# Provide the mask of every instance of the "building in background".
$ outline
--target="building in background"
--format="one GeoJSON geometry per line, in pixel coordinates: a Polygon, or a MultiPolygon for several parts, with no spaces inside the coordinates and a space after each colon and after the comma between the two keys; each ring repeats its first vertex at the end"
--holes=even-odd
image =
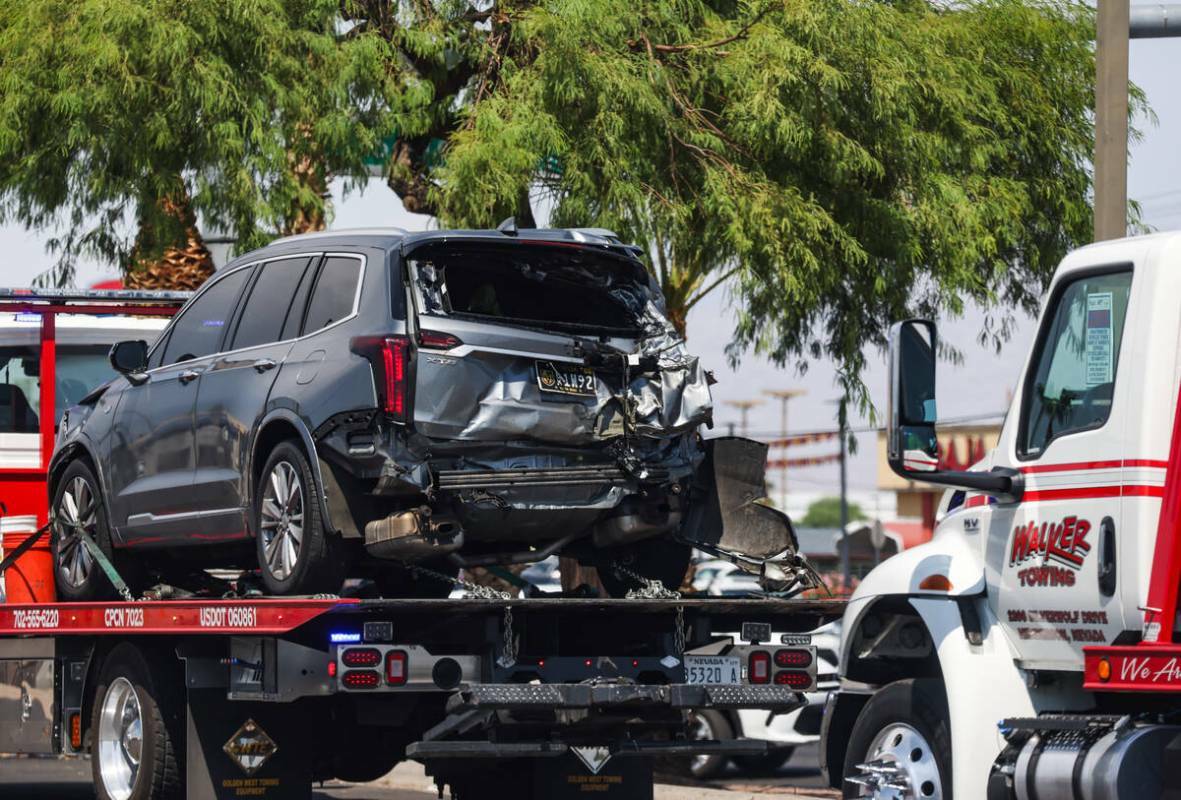
{"type": "MultiPolygon", "coordinates": [[[[887,459],[887,445],[885,431],[877,434],[877,483],[880,490],[894,492],[896,499],[897,521],[887,523],[887,529],[904,541],[904,549],[930,539],[933,533],[936,512],[945,488],[907,480],[899,476],[890,469],[887,459]]],[[[948,426],[938,431],[939,449],[939,469],[964,470],[980,461],[997,444],[1002,426],[998,423],[948,426]]]]}

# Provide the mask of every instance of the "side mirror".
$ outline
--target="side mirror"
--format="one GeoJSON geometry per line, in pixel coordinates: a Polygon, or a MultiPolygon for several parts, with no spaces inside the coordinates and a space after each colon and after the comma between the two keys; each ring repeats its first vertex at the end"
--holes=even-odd
{"type": "Polygon", "coordinates": [[[908,320],[892,326],[890,338],[890,374],[888,454],[892,465],[896,464],[904,473],[937,471],[938,466],[938,444],[935,431],[937,416],[935,367],[937,343],[936,326],[928,320],[908,320]]]}
{"type": "Polygon", "coordinates": [[[128,340],[119,342],[113,345],[109,353],[109,361],[113,369],[119,373],[125,375],[143,372],[147,366],[148,346],[145,340],[128,340]]]}
{"type": "Polygon", "coordinates": [[[889,388],[887,416],[887,454],[890,468],[903,478],[987,493],[1004,502],[1014,502],[1020,499],[1023,489],[1022,477],[1016,470],[995,467],[990,471],[948,471],[939,469],[939,447],[936,435],[936,376],[937,333],[935,324],[929,320],[913,319],[897,323],[891,328],[889,342],[889,388]]]}

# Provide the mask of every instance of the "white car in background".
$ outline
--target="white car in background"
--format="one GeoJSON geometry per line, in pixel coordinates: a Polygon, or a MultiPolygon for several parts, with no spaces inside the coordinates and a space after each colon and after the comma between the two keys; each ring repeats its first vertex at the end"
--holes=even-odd
{"type": "MultiPolygon", "coordinates": [[[[765,709],[709,710],[692,712],[691,733],[695,739],[711,740],[750,739],[767,741],[769,749],[765,756],[746,756],[700,755],[685,760],[684,768],[692,777],[705,780],[720,776],[731,762],[742,774],[765,775],[775,773],[790,760],[797,746],[818,742],[821,720],[828,693],[838,687],[839,621],[819,629],[812,634],[812,643],[817,649],[818,685],[816,691],[805,694],[807,705],[782,715],[765,709]]],[[[779,641],[777,633],[772,641],[779,641]]]]}

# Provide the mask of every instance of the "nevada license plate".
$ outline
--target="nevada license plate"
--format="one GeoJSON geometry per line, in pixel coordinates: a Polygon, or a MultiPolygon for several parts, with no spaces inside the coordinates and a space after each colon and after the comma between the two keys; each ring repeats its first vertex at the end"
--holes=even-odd
{"type": "Polygon", "coordinates": [[[596,397],[595,373],[590,367],[545,361],[536,361],[537,383],[543,395],[570,397],[596,397]]]}
{"type": "Polygon", "coordinates": [[[695,684],[740,684],[740,658],[733,656],[703,656],[685,655],[686,683],[695,684]]]}

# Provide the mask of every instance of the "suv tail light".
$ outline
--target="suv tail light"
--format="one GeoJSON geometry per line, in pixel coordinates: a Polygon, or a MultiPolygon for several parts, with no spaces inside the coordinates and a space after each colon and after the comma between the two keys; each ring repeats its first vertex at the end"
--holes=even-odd
{"type": "Polygon", "coordinates": [[[349,345],[352,351],[364,356],[370,361],[379,395],[379,402],[382,410],[392,421],[404,423],[409,418],[411,340],[405,336],[365,336],[352,339],[349,345]]]}
{"type": "Polygon", "coordinates": [[[769,653],[765,651],[755,651],[750,654],[748,661],[748,676],[751,684],[767,684],[771,682],[771,657],[769,653]]]}
{"type": "Polygon", "coordinates": [[[387,684],[395,686],[406,685],[408,677],[408,655],[405,651],[399,650],[393,650],[387,653],[386,660],[386,680],[387,684]]]}
{"type": "Polygon", "coordinates": [[[421,347],[425,348],[447,350],[457,347],[463,344],[462,340],[455,336],[450,334],[427,330],[420,330],[418,333],[418,342],[421,347]]]}

